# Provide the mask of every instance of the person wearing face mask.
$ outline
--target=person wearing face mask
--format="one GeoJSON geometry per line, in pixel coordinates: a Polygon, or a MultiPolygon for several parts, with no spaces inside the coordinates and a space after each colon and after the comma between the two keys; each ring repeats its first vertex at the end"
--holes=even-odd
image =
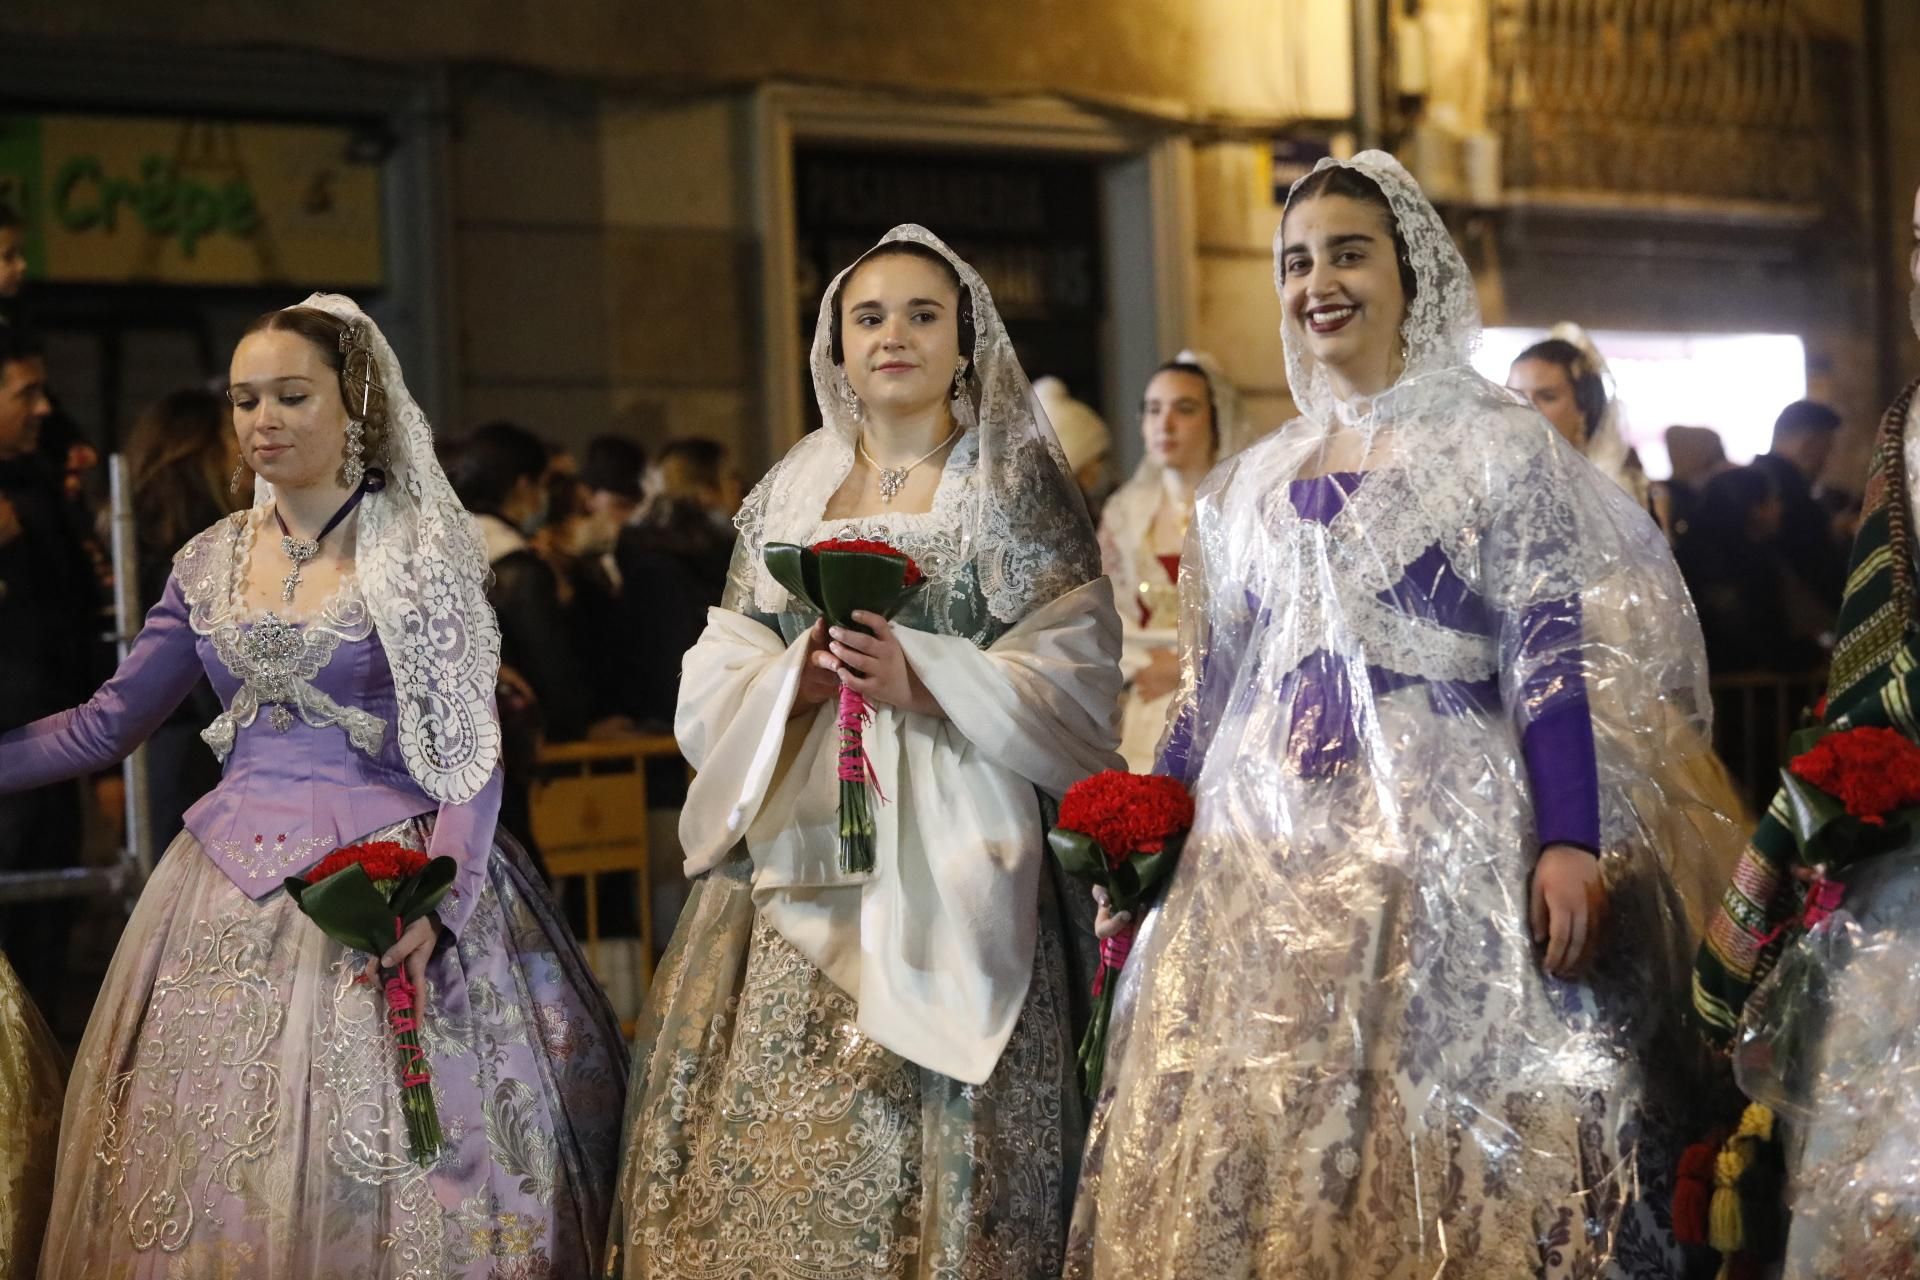
{"type": "Polygon", "coordinates": [[[593,715],[593,697],[576,652],[563,601],[561,578],[529,540],[544,524],[548,511],[548,452],[536,436],[517,424],[499,420],[476,429],[461,449],[450,478],[455,492],[476,518],[493,575],[487,597],[500,622],[502,665],[532,693],[532,704],[506,720],[508,746],[501,823],[524,846],[544,873],[544,863],[531,829],[530,792],[534,762],[540,741],[569,742],[587,738],[593,715]]]}
{"type": "MultiPolygon", "coordinates": [[[[1810,865],[1784,821],[1790,799],[1783,791],[1756,827],[1696,961],[1694,1003],[1702,1027],[1715,1046],[1730,1050],[1741,1089],[1773,1109],[1786,1130],[1791,1219],[1786,1276],[1908,1276],[1920,1269],[1920,1153],[1913,1123],[1920,1097],[1913,1067],[1920,1048],[1920,855],[1912,839],[1849,861],[1810,865]]],[[[1920,526],[1920,380],[1903,388],[1881,420],[1866,485],[1866,503],[1853,546],[1822,717],[1831,729],[1878,727],[1920,741],[1920,638],[1916,638],[1914,529],[1920,526]]],[[[1916,192],[1910,266],[1914,331],[1920,336],[1920,197],[1916,192]]]]}
{"type": "Polygon", "coordinates": [[[255,473],[254,504],[190,538],[120,670],[86,703],[0,736],[0,788],[10,791],[97,769],[125,755],[163,721],[205,672],[224,705],[202,736],[225,768],[145,887],[118,946],[73,1067],[40,1273],[45,1280],[231,1272],[304,1280],[406,1273],[441,1280],[479,1280],[509,1266],[585,1276],[603,1246],[626,1064],[618,1025],[532,866],[495,821],[500,798],[499,630],[484,594],[488,568],[480,534],[436,463],[429,426],[379,328],[348,298],[319,293],[252,324],[232,355],[229,395],[241,464],[255,473]],[[304,916],[283,886],[333,850],[384,840],[456,862],[452,891],[379,957],[352,953],[304,916]],[[433,1088],[446,1146],[418,1164],[401,1115],[401,1077],[376,975],[404,970],[424,1004],[433,1088]]]}
{"type": "Polygon", "coordinates": [[[1125,629],[1122,671],[1128,682],[1124,706],[1121,753],[1132,772],[1150,773],[1179,671],[1176,632],[1179,605],[1176,585],[1196,488],[1220,455],[1223,439],[1231,438],[1235,392],[1211,358],[1185,350],[1155,371],[1143,392],[1140,426],[1146,453],[1130,480],[1113,494],[1103,509],[1099,534],[1104,568],[1113,579],[1125,629]]]}
{"type": "Polygon", "coordinates": [[[692,887],[640,1029],[610,1277],[680,1277],[712,1270],[769,1280],[960,1275],[1029,1280],[1057,1278],[1081,1125],[1069,1026],[1071,907],[1045,854],[1046,803],[1083,776],[1114,764],[1120,626],[1089,520],[980,275],[921,226],[904,225],[834,279],[823,296],[810,363],[824,426],[798,443],[746,498],[724,599],[685,661],[675,732],[695,773],[679,827],[692,887]],[[855,612],[870,634],[830,627],[784,591],[763,564],[767,545],[855,537],[885,540],[917,561],[926,580],[892,620],[855,612]],[[836,693],[845,685],[867,697],[864,745],[876,778],[874,868],[839,870],[836,693]]]}
{"type": "Polygon", "coordinates": [[[1470,366],[1479,323],[1472,278],[1438,214],[1392,156],[1373,151],[1320,165],[1292,188],[1274,246],[1288,384],[1301,416],[1217,466],[1199,490],[1181,573],[1182,677],[1159,767],[1192,789],[1197,815],[1171,882],[1135,938],[1125,967],[1069,1245],[1066,1277],[1572,1277],[1670,1279],[1681,1267],[1661,1203],[1669,1169],[1661,1053],[1684,1039],[1679,999],[1691,933],[1683,891],[1695,849],[1669,847],[1663,811],[1688,801],[1667,791],[1663,705],[1706,707],[1699,629],[1663,538],[1627,496],[1583,461],[1548,424],[1470,366]],[[1586,630],[1587,617],[1633,606],[1660,620],[1626,650],[1586,630]]]}

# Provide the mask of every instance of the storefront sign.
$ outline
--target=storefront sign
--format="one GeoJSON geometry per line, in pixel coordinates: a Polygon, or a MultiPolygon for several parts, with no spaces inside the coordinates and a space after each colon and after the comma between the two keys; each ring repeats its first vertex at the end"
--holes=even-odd
{"type": "Polygon", "coordinates": [[[245,285],[292,283],[363,287],[383,282],[378,164],[350,158],[351,131],[337,127],[101,116],[0,116],[0,198],[25,218],[31,275],[55,282],[245,285]]]}

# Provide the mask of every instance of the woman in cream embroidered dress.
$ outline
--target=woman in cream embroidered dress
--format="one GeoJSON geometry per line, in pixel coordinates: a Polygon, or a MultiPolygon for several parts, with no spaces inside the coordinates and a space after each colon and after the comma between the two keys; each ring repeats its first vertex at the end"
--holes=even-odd
{"type": "Polygon", "coordinates": [[[243,460],[257,473],[256,504],[191,539],[121,669],[86,705],[0,736],[0,785],[12,790],[93,771],[123,756],[167,717],[204,671],[226,707],[202,735],[225,765],[220,786],[198,803],[143,894],[115,953],[70,1081],[42,1280],[274,1277],[278,1280],[485,1280],[586,1274],[604,1243],[625,1063],[616,1023],[523,853],[497,834],[499,727],[492,704],[499,647],[477,534],[435,462],[430,431],[381,332],[348,299],[317,294],[303,306],[261,317],[234,352],[231,398],[243,460]],[[372,838],[399,841],[460,863],[453,889],[434,917],[414,923],[383,960],[425,982],[423,1033],[446,1144],[426,1168],[413,1162],[398,1102],[399,1068],[368,957],[349,952],[302,916],[280,885],[333,849],[372,838]]]}
{"type": "Polygon", "coordinates": [[[1154,372],[1142,396],[1141,426],[1145,455],[1129,480],[1111,496],[1101,513],[1100,538],[1103,566],[1113,579],[1124,630],[1122,672],[1128,684],[1123,707],[1121,753],[1130,771],[1150,773],[1179,675],[1177,640],[1179,562],[1198,485],[1233,439],[1237,402],[1235,391],[1210,357],[1185,350],[1154,372]]]}
{"type": "Polygon", "coordinates": [[[1182,571],[1183,678],[1161,767],[1193,788],[1197,818],[1172,882],[1135,942],[1123,979],[1069,1247],[1068,1276],[1410,1280],[1677,1276],[1661,1187],[1670,1159],[1650,1060],[1685,1028],[1673,1005],[1687,956],[1684,912],[1656,842],[1644,779],[1659,776],[1658,720],[1601,721],[1671,698],[1704,712],[1704,656],[1685,592],[1657,527],[1535,415],[1470,367],[1478,323],[1472,280],[1438,215],[1391,156],[1369,151],[1346,163],[1324,162],[1292,192],[1275,247],[1289,385],[1303,416],[1219,466],[1202,487],[1182,571]],[[1596,638],[1586,614],[1627,606],[1659,620],[1625,653],[1596,638]]]}
{"type": "Polygon", "coordinates": [[[748,498],[725,599],[685,662],[675,732],[697,773],[680,822],[693,890],[656,982],[638,1041],[618,1208],[624,1216],[607,1274],[628,1277],[754,1276],[766,1280],[947,1276],[1003,1280],[1057,1275],[1082,1128],[1074,1081],[1069,932],[1044,845],[1049,800],[1084,775],[1113,765],[1120,629],[1087,516],[980,277],[925,229],[904,225],[833,282],[823,299],[811,362],[824,426],[791,450],[748,498]],[[873,637],[829,632],[764,571],[764,546],[846,536],[885,539],[918,561],[928,581],[891,624],[869,617],[873,637]],[[864,693],[873,711],[863,736],[878,779],[875,870],[847,875],[837,865],[834,696],[842,681],[864,693]]]}
{"type": "Polygon", "coordinates": [[[0,952],[0,1135],[0,1231],[0,1280],[32,1280],[36,1272],[41,1240],[50,1202],[65,1069],[45,1023],[4,955],[0,952]]]}

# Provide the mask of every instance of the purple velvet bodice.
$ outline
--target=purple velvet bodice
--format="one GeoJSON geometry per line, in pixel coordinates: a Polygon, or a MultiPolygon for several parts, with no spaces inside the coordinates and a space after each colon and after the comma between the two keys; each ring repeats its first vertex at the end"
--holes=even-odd
{"type": "MultiPolygon", "coordinates": [[[[1520,654],[1552,655],[1541,661],[1519,663],[1528,674],[1511,696],[1528,703],[1530,713],[1521,740],[1541,846],[1564,843],[1600,850],[1598,775],[1592,726],[1577,640],[1582,625],[1579,600],[1570,598],[1536,604],[1517,620],[1520,654]]],[[[1326,776],[1352,762],[1360,748],[1353,667],[1340,655],[1319,648],[1280,680],[1281,701],[1292,708],[1286,749],[1291,766],[1302,776],[1326,776]]],[[[1407,565],[1399,581],[1376,597],[1384,603],[1433,624],[1496,644],[1502,618],[1460,575],[1437,543],[1407,565]]],[[[1504,703],[1500,680],[1442,681],[1396,671],[1369,661],[1364,666],[1372,697],[1423,685],[1435,715],[1497,714],[1504,703]]],[[[1200,692],[1186,704],[1166,743],[1159,771],[1191,779],[1195,715],[1221,715],[1227,709],[1207,697],[1207,686],[1221,680],[1221,673],[1209,669],[1222,655],[1209,651],[1200,673],[1200,692]]],[[[1365,478],[1364,472],[1340,472],[1291,481],[1287,494],[1301,518],[1329,526],[1365,478]]],[[[1250,592],[1245,602],[1249,617],[1262,617],[1265,604],[1250,592]]]]}

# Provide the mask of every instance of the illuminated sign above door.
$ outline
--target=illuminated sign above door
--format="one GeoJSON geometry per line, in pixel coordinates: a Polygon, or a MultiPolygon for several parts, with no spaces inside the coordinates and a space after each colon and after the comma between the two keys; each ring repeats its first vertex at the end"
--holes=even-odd
{"type": "Polygon", "coordinates": [[[324,284],[342,287],[378,286],[383,281],[379,165],[351,155],[354,131],[340,127],[138,117],[0,115],[0,198],[25,219],[30,275],[55,282],[217,285],[324,284]]]}

